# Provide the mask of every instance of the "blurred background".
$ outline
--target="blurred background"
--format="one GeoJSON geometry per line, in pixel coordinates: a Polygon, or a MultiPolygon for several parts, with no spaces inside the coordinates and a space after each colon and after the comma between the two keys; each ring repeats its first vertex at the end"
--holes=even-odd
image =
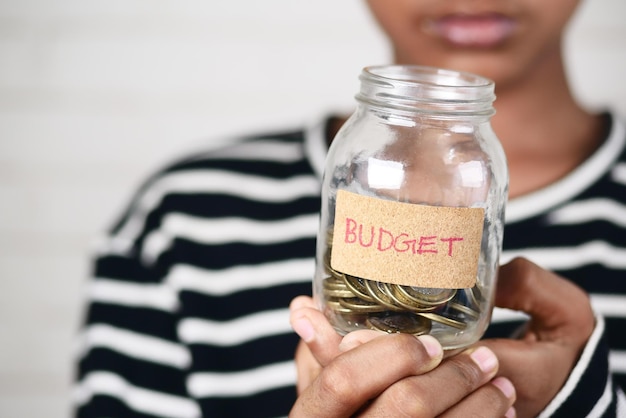
{"type": "MultiPolygon", "coordinates": [[[[152,171],[190,150],[215,146],[241,134],[308,124],[327,111],[350,111],[358,84],[358,74],[363,66],[388,62],[387,46],[360,0],[279,0],[218,2],[194,0],[173,1],[163,0],[0,0],[0,417],[69,417],[74,338],[83,316],[83,291],[89,275],[90,248],[97,237],[111,224],[138,185],[152,171]]],[[[626,3],[622,0],[587,0],[577,15],[567,40],[567,57],[578,96],[590,107],[613,107],[626,116],[626,3]]]]}

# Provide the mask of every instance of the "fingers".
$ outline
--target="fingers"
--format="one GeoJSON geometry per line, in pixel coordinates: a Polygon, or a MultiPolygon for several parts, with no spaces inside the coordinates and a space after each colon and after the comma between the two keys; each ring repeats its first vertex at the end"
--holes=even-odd
{"type": "Polygon", "coordinates": [[[482,340],[481,343],[491,348],[497,355],[500,363],[499,374],[515,382],[517,400],[515,406],[520,416],[536,416],[554,397],[562,387],[572,367],[575,360],[571,353],[567,352],[568,348],[557,344],[541,344],[524,341],[517,341],[505,339],[482,340]]]}
{"type": "Polygon", "coordinates": [[[485,347],[472,348],[441,363],[443,352],[440,344],[431,336],[414,337],[406,334],[388,334],[364,330],[350,333],[343,338],[338,335],[315,305],[310,297],[298,297],[291,304],[291,322],[294,329],[306,344],[301,343],[296,354],[299,396],[290,416],[318,416],[322,417],[359,416],[435,416],[445,413],[447,417],[464,416],[470,411],[475,416],[514,416],[514,410],[510,408],[515,399],[515,391],[507,378],[498,378],[489,383],[498,370],[498,362],[492,351],[485,347]]]}
{"type": "Polygon", "coordinates": [[[470,416],[479,416],[483,418],[500,418],[504,416],[506,418],[513,418],[517,417],[515,408],[513,407],[516,397],[515,389],[511,381],[503,377],[497,377],[488,384],[482,386],[470,395],[457,404],[443,413],[439,415],[439,418],[464,418],[470,416]]]}
{"type": "Polygon", "coordinates": [[[498,369],[498,361],[494,353],[486,347],[478,347],[466,351],[447,359],[436,368],[424,375],[413,375],[395,383],[386,390],[363,411],[362,416],[398,416],[429,417],[438,416],[453,417],[470,416],[503,417],[515,402],[515,391],[509,380],[502,378],[488,383],[495,375],[498,369]]]}
{"type": "Polygon", "coordinates": [[[313,301],[310,297],[300,296],[294,299],[290,305],[290,322],[293,329],[307,345],[313,356],[320,365],[324,366],[339,354],[338,346],[342,338],[332,327],[321,312],[317,309],[313,301]]]}
{"type": "Polygon", "coordinates": [[[352,415],[393,384],[410,376],[419,375],[429,372],[439,364],[443,354],[440,344],[430,336],[416,337],[404,334],[379,334],[377,337],[339,355],[324,368],[319,375],[301,395],[294,406],[291,416],[302,416],[339,417],[352,415]]]}
{"type": "Polygon", "coordinates": [[[295,355],[295,361],[297,372],[297,380],[296,385],[297,393],[301,394],[319,374],[322,368],[304,342],[300,341],[297,347],[295,355]]]}
{"type": "Polygon", "coordinates": [[[481,344],[488,345],[497,355],[500,361],[500,375],[505,376],[515,383],[517,396],[516,409],[521,416],[534,416],[546,406],[562,387],[569,375],[595,326],[595,318],[587,295],[573,283],[541,268],[527,260],[518,258],[500,267],[496,297],[496,306],[522,311],[530,315],[530,319],[520,340],[500,339],[483,340],[481,344]]]}
{"type": "Polygon", "coordinates": [[[558,330],[558,337],[573,339],[576,344],[586,341],[593,331],[595,320],[588,296],[578,287],[569,281],[545,270],[525,259],[518,258],[500,267],[496,297],[496,306],[525,312],[531,316],[532,337],[547,340],[555,338],[554,330],[558,330]]]}

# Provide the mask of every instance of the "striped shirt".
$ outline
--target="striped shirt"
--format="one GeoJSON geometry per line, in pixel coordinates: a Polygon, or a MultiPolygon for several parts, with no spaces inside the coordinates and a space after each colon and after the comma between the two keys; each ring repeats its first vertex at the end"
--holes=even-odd
{"type": "MultiPolygon", "coordinates": [[[[297,295],[310,294],[320,202],[321,174],[326,151],[325,121],[309,129],[246,138],[222,148],[192,155],[155,174],[138,192],[125,214],[99,244],[94,263],[94,278],[89,283],[87,317],[79,338],[77,381],[73,393],[77,417],[285,417],[295,399],[295,368],[293,356],[298,339],[289,326],[288,303],[297,295]]],[[[551,186],[511,201],[507,208],[503,261],[521,255],[578,283],[589,292],[599,320],[595,330],[566,385],[542,416],[616,416],[619,404],[626,413],[621,387],[626,387],[626,235],[626,131],[617,118],[606,115],[610,128],[603,146],[572,173],[551,186]]],[[[489,335],[501,335],[521,318],[517,313],[496,309],[489,335]]]]}

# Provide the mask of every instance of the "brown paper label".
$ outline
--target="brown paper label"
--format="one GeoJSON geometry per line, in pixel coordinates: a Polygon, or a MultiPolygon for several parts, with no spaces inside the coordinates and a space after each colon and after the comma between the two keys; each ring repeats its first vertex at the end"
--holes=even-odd
{"type": "Polygon", "coordinates": [[[439,207],[390,201],[339,190],[337,196],[331,259],[331,268],[357,277],[399,285],[435,288],[469,288],[475,286],[483,227],[484,208],[472,208],[439,207]]]}

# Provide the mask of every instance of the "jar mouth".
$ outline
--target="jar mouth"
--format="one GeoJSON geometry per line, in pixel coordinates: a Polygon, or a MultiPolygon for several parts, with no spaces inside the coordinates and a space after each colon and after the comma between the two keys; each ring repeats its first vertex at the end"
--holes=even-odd
{"type": "Polygon", "coordinates": [[[495,99],[495,86],[492,80],[476,74],[434,67],[411,65],[382,65],[365,67],[360,76],[361,88],[355,99],[371,104],[411,111],[431,111],[435,113],[473,113],[477,115],[492,115],[494,112],[492,104],[495,99]]]}

